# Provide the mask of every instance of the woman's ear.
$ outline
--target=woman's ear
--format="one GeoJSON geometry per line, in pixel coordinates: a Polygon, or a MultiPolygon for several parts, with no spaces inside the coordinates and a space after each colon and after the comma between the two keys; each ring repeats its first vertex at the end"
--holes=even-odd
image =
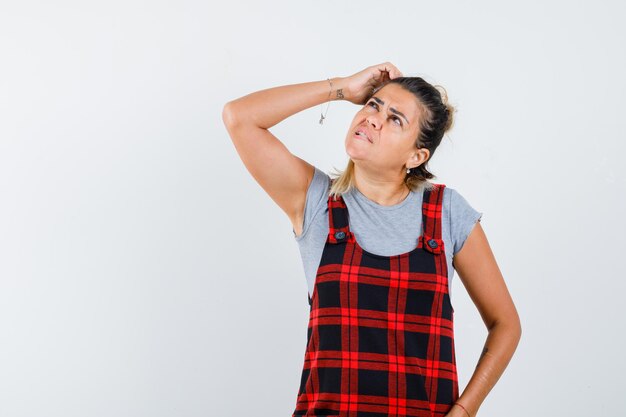
{"type": "Polygon", "coordinates": [[[417,149],[410,159],[406,165],[409,168],[414,168],[423,164],[428,160],[429,154],[429,150],[425,148],[420,148],[422,149],[417,149]]]}
{"type": "Polygon", "coordinates": [[[421,148],[417,150],[417,155],[419,162],[420,165],[425,163],[428,160],[429,156],[430,153],[428,149],[424,148],[421,148]]]}

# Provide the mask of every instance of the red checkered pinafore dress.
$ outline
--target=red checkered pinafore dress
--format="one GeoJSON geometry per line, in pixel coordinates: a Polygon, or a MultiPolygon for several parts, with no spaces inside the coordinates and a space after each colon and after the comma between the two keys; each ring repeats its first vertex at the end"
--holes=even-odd
{"type": "Polygon", "coordinates": [[[437,417],[446,415],[459,395],[453,332],[453,309],[449,298],[447,266],[441,227],[444,184],[433,184],[434,188],[424,190],[422,209],[422,228],[416,247],[409,252],[392,256],[383,256],[370,253],[360,247],[349,227],[348,210],[342,197],[328,197],[329,231],[317,272],[313,293],[309,298],[310,313],[304,362],[295,410],[291,416],[378,417],[437,417]]]}

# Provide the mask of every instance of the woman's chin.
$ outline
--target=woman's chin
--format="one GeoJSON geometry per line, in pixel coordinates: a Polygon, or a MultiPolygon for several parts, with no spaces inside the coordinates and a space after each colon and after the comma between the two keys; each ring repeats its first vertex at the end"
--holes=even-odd
{"type": "Polygon", "coordinates": [[[363,145],[365,144],[359,143],[354,141],[354,139],[348,140],[345,144],[345,149],[347,154],[352,158],[360,159],[368,154],[367,149],[363,145]]]}
{"type": "Polygon", "coordinates": [[[349,157],[351,159],[354,161],[364,160],[367,159],[367,153],[359,149],[350,149],[348,146],[346,149],[346,153],[349,157]]]}

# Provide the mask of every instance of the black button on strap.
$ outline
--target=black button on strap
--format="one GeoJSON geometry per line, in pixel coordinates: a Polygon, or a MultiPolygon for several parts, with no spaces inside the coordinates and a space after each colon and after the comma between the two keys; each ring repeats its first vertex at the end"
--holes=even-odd
{"type": "Polygon", "coordinates": [[[432,248],[437,248],[438,246],[438,244],[436,240],[432,239],[431,239],[427,241],[428,245],[432,248]]]}
{"type": "Polygon", "coordinates": [[[346,233],[343,231],[337,231],[334,236],[335,236],[336,239],[340,240],[345,238],[346,237],[346,233]]]}

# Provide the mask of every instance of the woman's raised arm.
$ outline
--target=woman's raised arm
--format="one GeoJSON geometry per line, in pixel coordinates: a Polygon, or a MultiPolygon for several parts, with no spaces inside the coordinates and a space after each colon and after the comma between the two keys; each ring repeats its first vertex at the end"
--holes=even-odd
{"type": "Polygon", "coordinates": [[[226,103],[222,113],[223,121],[241,159],[248,170],[258,183],[290,218],[298,235],[301,231],[307,190],[314,174],[314,166],[292,154],[280,140],[267,130],[289,116],[308,108],[321,104],[329,100],[346,100],[356,104],[363,104],[372,92],[385,81],[403,75],[392,63],[387,62],[371,66],[349,77],[337,77],[330,79],[275,87],[258,91],[226,103]]]}
{"type": "Polygon", "coordinates": [[[315,172],[313,166],[290,152],[284,144],[276,137],[268,129],[288,117],[310,107],[324,103],[329,100],[338,100],[345,99],[344,86],[344,77],[331,78],[332,84],[327,80],[280,86],[255,92],[229,102],[224,106],[222,115],[223,121],[241,159],[252,176],[267,193],[290,218],[298,235],[301,231],[307,190],[315,172]]]}

